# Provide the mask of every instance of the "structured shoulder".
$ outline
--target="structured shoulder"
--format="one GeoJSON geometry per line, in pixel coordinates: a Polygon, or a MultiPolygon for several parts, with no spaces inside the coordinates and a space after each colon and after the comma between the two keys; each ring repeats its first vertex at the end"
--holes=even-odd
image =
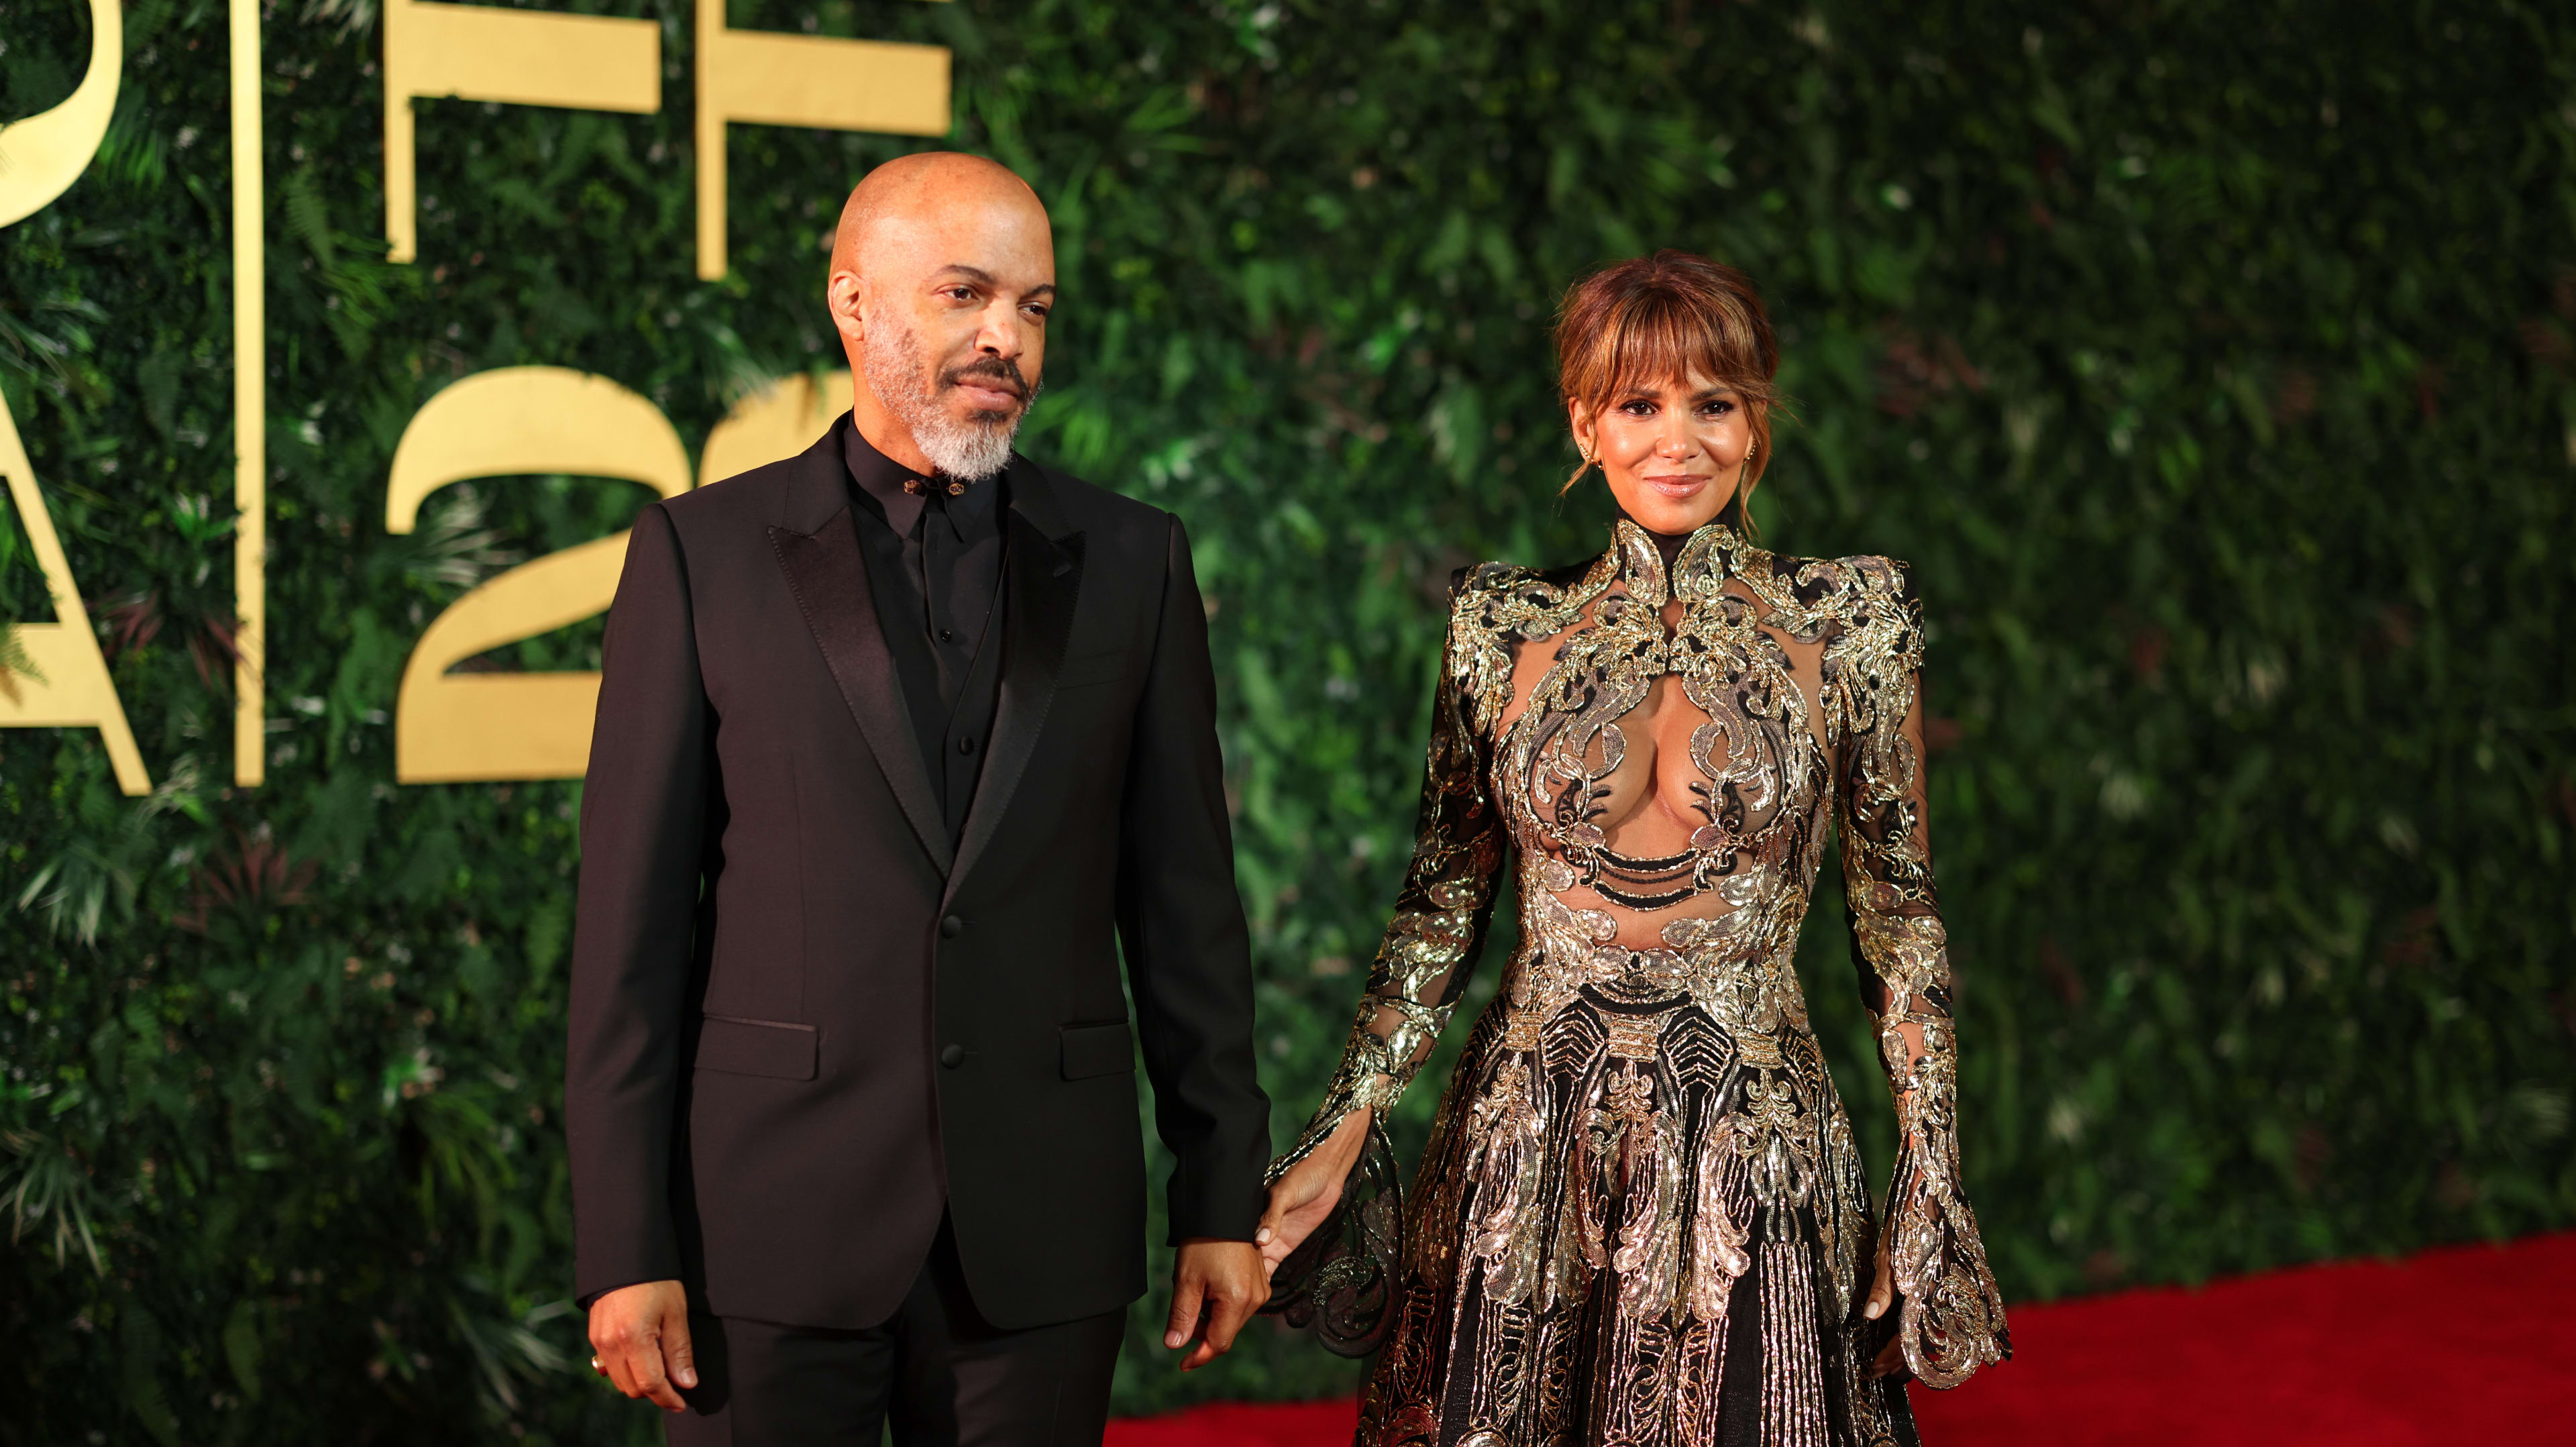
{"type": "Polygon", "coordinates": [[[1452,575],[1450,595],[1453,626],[1466,623],[1500,631],[1513,631],[1532,618],[1561,609],[1590,574],[1600,571],[1599,560],[1587,560],[1552,568],[1535,568],[1499,561],[1481,562],[1457,569],[1452,575]]]}
{"type": "Polygon", "coordinates": [[[1921,612],[1908,564],[1879,554],[1823,559],[1756,552],[1749,557],[1747,571],[1769,585],[1759,589],[1775,606],[1816,623],[1834,622],[1848,628],[1901,620],[1909,625],[1921,612]]]}
{"type": "Polygon", "coordinates": [[[1518,643],[1563,631],[1607,578],[1607,563],[1598,559],[1558,568],[1541,569],[1490,561],[1459,569],[1452,577],[1447,654],[1450,686],[1465,704],[1468,719],[1480,730],[1493,729],[1509,699],[1513,650],[1518,643]]]}
{"type": "Polygon", "coordinates": [[[1887,603],[1908,607],[1919,606],[1910,565],[1904,561],[1881,555],[1856,555],[1832,560],[1830,564],[1850,580],[1850,585],[1861,595],[1887,603]]]}
{"type": "Polygon", "coordinates": [[[676,527],[684,532],[707,527],[724,527],[755,518],[764,525],[778,516],[796,458],[790,457],[687,491],[661,503],[676,527]]]}
{"type": "Polygon", "coordinates": [[[1173,516],[1166,510],[1096,485],[1053,467],[1039,465],[1055,504],[1068,524],[1091,535],[1091,546],[1107,543],[1121,548],[1140,547],[1159,553],[1167,547],[1173,516]]]}
{"type": "Polygon", "coordinates": [[[647,510],[661,512],[693,575],[712,579],[733,577],[740,568],[757,571],[770,565],[770,531],[791,514],[795,458],[765,465],[660,501],[647,510]]]}
{"type": "Polygon", "coordinates": [[[1488,560],[1453,569],[1450,580],[1449,597],[1453,608],[1462,603],[1487,599],[1510,592],[1514,587],[1536,575],[1533,570],[1513,564],[1488,560]]]}

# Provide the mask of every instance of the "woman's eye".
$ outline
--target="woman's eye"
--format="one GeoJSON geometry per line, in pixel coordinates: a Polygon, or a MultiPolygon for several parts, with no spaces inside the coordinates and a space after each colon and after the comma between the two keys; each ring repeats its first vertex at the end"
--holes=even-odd
{"type": "Polygon", "coordinates": [[[1656,406],[1651,402],[1640,399],[1630,401],[1622,405],[1620,409],[1623,414],[1635,417],[1644,417],[1653,415],[1656,406]]]}
{"type": "Polygon", "coordinates": [[[1706,404],[1702,409],[1702,414],[1712,419],[1720,419],[1732,413],[1736,409],[1732,402],[1719,401],[1706,404]]]}

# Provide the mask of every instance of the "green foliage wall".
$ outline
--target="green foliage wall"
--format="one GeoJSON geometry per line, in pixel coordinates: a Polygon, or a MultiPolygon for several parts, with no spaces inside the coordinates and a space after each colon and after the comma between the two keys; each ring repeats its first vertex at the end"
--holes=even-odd
{"type": "MultiPolygon", "coordinates": [[[[1783,550],[1909,557],[1929,602],[1937,853],[1963,985],[1966,1170],[2008,1294],[2018,1299],[2566,1225],[2576,1218],[2576,998],[2570,474],[2576,455],[2576,25],[2541,5],[1453,3],[735,0],[735,25],[939,41],[957,51],[957,143],[1018,167],[1054,205],[1067,301],[1029,449],[1186,516],[1212,603],[1243,887],[1258,939],[1266,1075],[1288,1130],[1320,1089],[1408,842],[1442,579],[1474,556],[1562,562],[1599,546],[1605,505],[1553,494],[1565,468],[1544,334],[1553,298],[1587,267],[1670,244],[1746,266],[1771,294],[1797,410],[1756,513],[1783,550]]],[[[269,785],[228,789],[230,403],[223,6],[143,0],[128,10],[126,91],[97,164],[59,203],[0,235],[0,370],[161,791],[122,799],[90,733],[0,732],[0,1215],[0,1442],[612,1441],[654,1430],[580,1371],[557,1097],[577,785],[395,787],[386,710],[422,621],[495,566],[613,529],[645,496],[630,484],[535,478],[448,492],[414,537],[379,529],[391,446],[420,402],[461,374],[529,362],[601,372],[656,399],[692,443],[757,378],[837,364],[818,303],[823,237],[843,187],[906,142],[748,127],[732,131],[734,275],[703,285],[692,274],[689,8],[675,0],[578,2],[664,23],[665,108],[641,118],[424,102],[420,265],[382,262],[376,23],[370,0],[272,4],[266,27],[272,523],[269,785]]],[[[1182,1381],[1141,1329],[1121,1369],[1121,1406],[1349,1390],[1353,1369],[1263,1326],[1223,1366],[1182,1381]]],[[[27,115],[70,91],[88,35],[68,0],[13,0],[0,15],[0,112],[27,115]]],[[[1881,1169],[1889,1134],[1828,894],[1812,931],[1810,998],[1881,1169]]],[[[43,595],[13,520],[0,538],[0,616],[34,617],[43,595]]],[[[496,666],[580,666],[596,624],[504,653],[496,666]]]]}

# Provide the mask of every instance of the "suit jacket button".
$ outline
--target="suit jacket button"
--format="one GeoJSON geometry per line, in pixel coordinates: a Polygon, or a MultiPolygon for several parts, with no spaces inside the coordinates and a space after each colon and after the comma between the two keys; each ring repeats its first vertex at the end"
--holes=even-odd
{"type": "Polygon", "coordinates": [[[949,915],[940,920],[939,934],[945,938],[954,938],[961,934],[965,924],[959,916],[949,915]]]}
{"type": "Polygon", "coordinates": [[[967,1053],[962,1045],[951,1043],[940,1052],[940,1063],[945,1067],[951,1069],[959,1068],[964,1063],[967,1053]]]}

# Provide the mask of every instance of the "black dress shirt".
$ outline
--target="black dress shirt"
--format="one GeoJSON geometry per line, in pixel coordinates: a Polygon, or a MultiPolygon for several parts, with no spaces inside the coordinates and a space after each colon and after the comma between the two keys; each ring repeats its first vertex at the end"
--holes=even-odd
{"type": "Polygon", "coordinates": [[[918,474],[879,453],[844,415],[839,424],[842,457],[855,486],[853,510],[879,615],[953,845],[962,834],[998,701],[1003,606],[1005,478],[1001,475],[970,484],[918,474]]]}

